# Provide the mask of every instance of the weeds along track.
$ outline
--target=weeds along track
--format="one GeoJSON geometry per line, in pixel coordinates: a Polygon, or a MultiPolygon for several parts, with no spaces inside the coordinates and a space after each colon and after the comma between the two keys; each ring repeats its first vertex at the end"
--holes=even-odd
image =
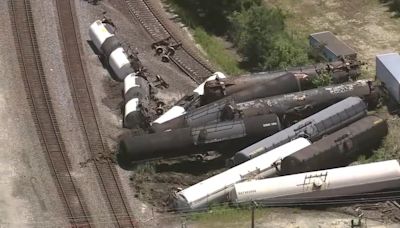
{"type": "Polygon", "coordinates": [[[400,204],[398,200],[396,201],[392,201],[388,202],[389,206],[389,208],[388,210],[390,215],[389,216],[392,221],[398,223],[400,223],[400,204]]]}
{"type": "Polygon", "coordinates": [[[72,176],[71,175],[71,165],[67,155],[54,112],[50,97],[45,75],[43,69],[35,32],[30,2],[29,0],[10,0],[8,3],[20,68],[32,115],[40,142],[44,152],[52,174],[55,180],[58,193],[64,206],[69,221],[73,227],[83,226],[87,227],[91,227],[90,215],[72,176]]]}
{"type": "MultiPolygon", "coordinates": [[[[396,223],[400,223],[400,205],[398,200],[390,200],[386,201],[382,200],[380,202],[376,202],[360,204],[361,205],[355,205],[356,211],[362,215],[358,217],[363,217],[365,212],[367,214],[367,218],[369,218],[384,222],[390,221],[396,223]],[[378,216],[375,215],[371,217],[372,216],[368,217],[368,215],[370,211],[372,211],[378,214],[378,216]]],[[[393,198],[398,198],[398,196],[389,195],[388,199],[393,198]]]]}
{"type": "MultiPolygon", "coordinates": [[[[110,151],[101,133],[102,131],[97,108],[96,107],[90,81],[86,73],[81,53],[82,47],[80,40],[80,36],[78,22],[75,12],[74,0],[56,0],[60,28],[63,45],[64,61],[66,66],[66,70],[77,115],[86,140],[89,151],[93,157],[101,155],[108,157],[111,155],[110,151]]],[[[95,169],[97,173],[99,183],[105,199],[106,199],[111,215],[114,219],[115,226],[120,227],[134,227],[135,223],[119,179],[115,165],[109,160],[101,162],[94,162],[95,169]]]]}
{"type": "MultiPolygon", "coordinates": [[[[130,13],[145,29],[149,33],[155,43],[156,42],[171,37],[173,42],[178,43],[179,41],[178,36],[172,27],[171,28],[161,14],[160,10],[153,6],[151,0],[124,0],[127,4],[130,13]]],[[[183,43],[181,47],[177,49],[174,55],[170,56],[170,60],[175,64],[194,81],[198,84],[201,83],[215,72],[212,66],[211,66],[202,59],[198,53],[183,43]]]]}

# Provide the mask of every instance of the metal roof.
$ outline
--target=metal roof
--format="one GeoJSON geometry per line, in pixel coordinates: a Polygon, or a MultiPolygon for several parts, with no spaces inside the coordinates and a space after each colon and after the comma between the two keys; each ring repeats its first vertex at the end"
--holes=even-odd
{"type": "Polygon", "coordinates": [[[323,31],[325,32],[320,32],[311,34],[310,37],[314,38],[316,40],[320,43],[326,45],[324,46],[338,56],[342,55],[343,56],[354,54],[356,53],[356,51],[345,43],[337,38],[332,32],[328,31],[323,31]]]}
{"type": "Polygon", "coordinates": [[[400,81],[400,55],[397,53],[388,53],[386,54],[381,54],[376,56],[377,59],[384,64],[387,69],[395,78],[399,83],[400,81]]]}

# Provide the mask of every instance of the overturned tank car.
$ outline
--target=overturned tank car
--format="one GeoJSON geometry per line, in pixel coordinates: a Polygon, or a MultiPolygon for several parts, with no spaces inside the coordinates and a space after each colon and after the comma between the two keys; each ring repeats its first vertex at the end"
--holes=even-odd
{"type": "Polygon", "coordinates": [[[367,106],[359,97],[349,97],[307,118],[302,120],[295,124],[279,132],[256,143],[236,153],[235,156],[227,161],[227,166],[234,166],[249,160],[269,151],[270,150],[299,137],[303,137],[313,142],[321,139],[324,135],[332,133],[366,116],[367,112],[367,106]]]}

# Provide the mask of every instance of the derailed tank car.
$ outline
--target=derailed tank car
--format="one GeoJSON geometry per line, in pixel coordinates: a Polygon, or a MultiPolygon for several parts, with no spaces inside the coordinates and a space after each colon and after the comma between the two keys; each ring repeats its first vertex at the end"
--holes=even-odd
{"type": "Polygon", "coordinates": [[[234,100],[228,99],[221,100],[204,106],[190,112],[185,115],[165,123],[163,125],[153,126],[153,130],[160,131],[190,126],[194,127],[203,125],[207,123],[224,121],[233,119],[237,116],[244,116],[246,117],[263,114],[274,113],[281,117],[295,116],[301,119],[343,99],[352,96],[364,97],[368,99],[372,99],[373,88],[370,80],[359,80],[359,81],[325,87],[294,93],[259,99],[245,102],[237,103],[234,100]]]}
{"type": "Polygon", "coordinates": [[[250,117],[238,120],[228,121],[195,128],[183,128],[165,132],[135,136],[127,136],[120,141],[120,150],[118,156],[119,161],[125,163],[138,162],[160,158],[177,157],[175,156],[195,154],[210,149],[215,150],[217,145],[223,144],[230,146],[234,146],[243,148],[243,145],[248,145],[277,132],[281,129],[279,118],[273,114],[250,117]]]}
{"type": "Polygon", "coordinates": [[[312,80],[324,73],[328,73],[332,78],[332,82],[335,84],[346,82],[350,79],[354,80],[359,76],[360,72],[359,68],[361,64],[359,61],[348,61],[343,59],[342,61],[338,61],[322,64],[294,68],[282,71],[253,73],[253,74],[237,77],[229,78],[221,80],[211,80],[206,83],[204,94],[201,98],[201,104],[204,105],[227,96],[234,96],[234,100],[239,102],[280,94],[299,91],[309,89],[312,84],[312,80]],[[276,92],[271,95],[269,88],[276,92]],[[276,84],[276,88],[272,87],[276,84]],[[271,80],[277,80],[274,82],[271,80]]]}
{"type": "MultiPolygon", "coordinates": [[[[219,101],[200,107],[200,110],[195,109],[193,103],[189,103],[184,99],[176,105],[170,110],[175,109],[177,113],[180,110],[185,110],[180,112],[182,115],[174,115],[175,118],[168,118],[168,121],[165,121],[166,118],[162,118],[162,121],[157,120],[153,123],[152,127],[153,131],[157,132],[185,127],[194,127],[199,126],[208,122],[209,121],[202,121],[198,124],[186,124],[184,119],[188,118],[198,112],[202,112],[201,110],[212,109],[216,106],[220,107],[222,103],[222,105],[232,100],[234,98],[230,97],[227,99],[223,99],[219,101]],[[186,115],[186,110],[190,109],[191,108],[188,112],[186,115]],[[178,109],[175,107],[183,107],[178,109]]],[[[301,90],[301,81],[297,77],[292,74],[285,74],[273,79],[268,79],[264,82],[254,87],[249,89],[253,92],[249,94],[251,96],[240,96],[243,94],[235,95],[235,97],[240,101],[249,99],[253,97],[258,97],[258,94],[263,94],[263,96],[269,96],[301,90]],[[258,92],[256,91],[261,90],[258,92]]],[[[211,111],[208,119],[213,118],[211,111]]],[[[308,79],[304,79],[303,83],[307,83],[308,79]]],[[[207,91],[204,87],[203,92],[207,91]]],[[[170,111],[166,112],[169,113],[170,111]]]]}
{"type": "Polygon", "coordinates": [[[146,117],[147,116],[146,109],[149,103],[150,92],[148,81],[144,78],[139,76],[139,71],[143,69],[140,62],[137,57],[129,54],[124,50],[121,44],[112,31],[112,27],[111,25],[100,20],[96,20],[89,28],[89,35],[95,47],[104,61],[109,67],[112,70],[111,75],[116,81],[124,81],[124,92],[125,103],[124,126],[130,128],[140,126],[142,123],[147,122],[146,117]]]}
{"type": "Polygon", "coordinates": [[[207,81],[224,79],[225,77],[224,73],[219,72],[215,72],[215,73],[204,81],[204,82],[194,89],[192,94],[188,95],[185,96],[166,112],[158,118],[151,123],[155,125],[160,124],[176,118],[185,114],[188,107],[189,106],[193,104],[191,103],[198,101],[200,98],[204,93],[204,87],[207,81]]]}
{"type": "Polygon", "coordinates": [[[131,61],[128,54],[126,53],[121,44],[121,43],[113,33],[110,24],[104,23],[100,20],[97,20],[93,23],[92,23],[89,29],[89,35],[94,45],[101,56],[109,66],[112,70],[115,76],[116,76],[115,80],[119,81],[123,81],[125,77],[135,72],[135,70],[133,66],[137,64],[137,63],[131,61]]]}
{"type": "Polygon", "coordinates": [[[145,120],[147,115],[146,111],[148,107],[146,107],[149,103],[149,97],[147,96],[150,92],[149,91],[149,84],[144,78],[137,76],[137,73],[133,73],[124,78],[124,98],[125,102],[124,113],[124,119],[123,123],[124,127],[128,128],[132,128],[140,126],[144,127],[149,123],[145,120]]]}
{"type": "Polygon", "coordinates": [[[171,120],[181,115],[187,111],[192,110],[196,108],[224,98],[228,98],[236,102],[242,102],[265,97],[305,90],[313,87],[312,80],[325,72],[330,73],[333,83],[347,82],[350,78],[354,80],[359,76],[359,68],[361,63],[357,61],[345,62],[347,61],[339,61],[326,64],[321,64],[317,66],[309,66],[282,71],[272,72],[262,72],[240,77],[231,78],[217,77],[213,80],[207,80],[201,94],[188,95],[181,99],[171,110],[167,111],[169,117],[166,115],[153,122],[154,131],[160,131],[174,128],[174,122],[167,122],[167,120],[171,120]]]}
{"type": "Polygon", "coordinates": [[[252,202],[253,201],[260,202],[264,205],[275,205],[318,202],[320,200],[336,198],[342,198],[346,196],[358,195],[358,197],[365,193],[375,192],[396,189],[400,189],[400,166],[397,160],[386,161],[347,167],[297,174],[260,180],[254,180],[235,184],[234,189],[230,194],[230,199],[236,203],[252,202]]]}
{"type": "Polygon", "coordinates": [[[304,137],[313,142],[317,141],[325,135],[333,132],[349,124],[366,116],[367,112],[367,106],[359,97],[350,97],[329,107],[279,132],[256,143],[236,153],[235,156],[227,161],[227,166],[233,166],[244,162],[260,155],[289,141],[299,137],[304,137]]]}
{"type": "Polygon", "coordinates": [[[298,114],[296,115],[302,114],[309,115],[330,105],[352,96],[355,97],[361,97],[368,101],[373,99],[373,93],[372,80],[358,80],[358,81],[335,85],[294,93],[251,101],[233,104],[230,105],[224,108],[225,115],[232,116],[233,114],[238,112],[245,116],[251,116],[268,111],[279,115],[298,114]]]}
{"type": "Polygon", "coordinates": [[[275,173],[274,163],[282,158],[312,144],[307,140],[303,138],[298,138],[271,151],[256,158],[246,162],[226,171],[202,181],[175,194],[175,208],[179,210],[191,210],[206,207],[210,204],[220,202],[226,200],[228,194],[233,188],[234,184],[248,179],[266,172],[268,173],[263,175],[264,178],[274,175],[275,173]]]}
{"type": "Polygon", "coordinates": [[[280,175],[285,175],[339,167],[347,165],[359,155],[368,151],[370,151],[377,146],[388,132],[388,127],[386,121],[376,116],[368,116],[355,122],[331,134],[324,137],[311,145],[288,156],[283,159],[280,166],[280,175]]]}
{"type": "Polygon", "coordinates": [[[233,100],[240,102],[258,98],[299,91],[308,89],[313,87],[312,80],[309,75],[288,72],[286,73],[279,73],[281,75],[268,77],[256,75],[239,77],[222,80],[211,80],[206,83],[204,89],[204,94],[201,98],[200,101],[201,106],[226,97],[230,97],[233,100]]]}

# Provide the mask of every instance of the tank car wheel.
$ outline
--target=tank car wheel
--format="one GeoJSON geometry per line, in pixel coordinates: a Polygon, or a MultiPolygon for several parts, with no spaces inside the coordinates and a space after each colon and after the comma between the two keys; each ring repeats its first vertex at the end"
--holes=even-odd
{"type": "Polygon", "coordinates": [[[156,54],[159,55],[163,54],[165,51],[165,49],[163,47],[159,46],[158,46],[154,49],[156,49],[156,54]]]}
{"type": "Polygon", "coordinates": [[[166,63],[170,62],[170,57],[167,55],[163,55],[161,59],[161,61],[166,63]]]}
{"type": "Polygon", "coordinates": [[[156,108],[156,113],[159,117],[160,116],[164,113],[164,110],[161,108],[156,108]]]}
{"type": "Polygon", "coordinates": [[[172,47],[168,47],[168,52],[166,52],[170,55],[174,55],[175,53],[175,49],[172,47]]]}

